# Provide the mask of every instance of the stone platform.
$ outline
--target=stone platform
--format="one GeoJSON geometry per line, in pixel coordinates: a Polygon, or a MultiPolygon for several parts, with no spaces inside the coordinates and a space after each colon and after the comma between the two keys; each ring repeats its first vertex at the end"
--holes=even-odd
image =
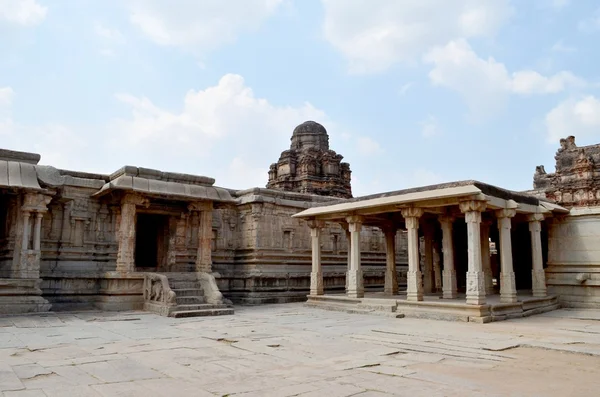
{"type": "Polygon", "coordinates": [[[312,307],[354,313],[369,313],[401,318],[407,317],[454,321],[485,323],[529,316],[555,310],[560,307],[556,296],[549,296],[542,298],[532,297],[529,291],[521,291],[517,302],[511,304],[501,303],[499,295],[488,296],[486,305],[470,305],[465,303],[465,295],[460,296],[456,299],[442,299],[440,295],[428,295],[420,302],[407,301],[405,295],[389,296],[382,293],[367,293],[364,298],[350,298],[345,295],[338,294],[315,296],[308,296],[307,305],[312,307]]]}

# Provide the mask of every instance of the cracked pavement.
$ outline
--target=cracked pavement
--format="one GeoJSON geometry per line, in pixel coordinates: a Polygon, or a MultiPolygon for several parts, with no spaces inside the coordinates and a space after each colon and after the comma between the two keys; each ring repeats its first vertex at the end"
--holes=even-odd
{"type": "Polygon", "coordinates": [[[204,396],[392,396],[597,396],[600,385],[600,310],[565,309],[526,318],[482,325],[476,324],[333,312],[305,307],[301,303],[237,308],[234,316],[179,319],[160,317],[146,312],[83,312],[4,317],[0,318],[0,390],[3,396],[163,396],[183,395],[204,396]]]}

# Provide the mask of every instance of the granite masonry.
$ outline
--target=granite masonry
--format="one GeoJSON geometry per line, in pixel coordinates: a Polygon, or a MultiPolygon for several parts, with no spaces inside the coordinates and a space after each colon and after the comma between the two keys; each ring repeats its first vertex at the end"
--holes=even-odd
{"type": "MultiPolygon", "coordinates": [[[[319,124],[308,120],[293,131],[291,145],[269,169],[267,187],[239,191],[216,186],[213,178],[127,166],[111,174],[92,174],[39,165],[40,155],[0,149],[0,314],[97,308],[104,310],[143,309],[174,317],[233,313],[232,303],[253,304],[304,301],[311,291],[311,273],[314,261],[315,241],[319,241],[319,286],[329,293],[342,293],[348,288],[347,272],[351,266],[350,237],[360,246],[361,288],[367,291],[404,291],[407,285],[408,240],[406,227],[391,233],[384,224],[365,224],[358,228],[346,219],[316,225],[292,215],[314,207],[353,202],[348,164],[342,162],[342,156],[330,149],[327,131],[319,124]],[[390,254],[394,258],[395,270],[390,274],[390,254]],[[388,248],[393,240],[394,251],[388,248]]],[[[534,189],[523,194],[566,208],[571,212],[539,220],[547,288],[565,306],[600,307],[600,257],[598,224],[600,220],[600,145],[577,148],[573,136],[561,141],[555,174],[548,174],[539,166],[534,177],[534,189]]],[[[428,275],[423,282],[426,290],[442,294],[442,274],[438,268],[444,257],[440,238],[427,239],[428,229],[410,237],[420,239],[420,266],[428,275]],[[434,256],[423,254],[423,247],[433,248],[434,256]]],[[[488,288],[490,275],[497,284],[500,277],[495,250],[488,251],[492,270],[485,275],[488,288]]],[[[529,234],[529,230],[513,230],[513,245],[529,234]]],[[[465,290],[467,280],[459,279],[453,294],[465,290]]],[[[515,260],[515,272],[531,268],[515,260]]],[[[456,267],[464,267],[465,258],[456,256],[456,267]]],[[[489,236],[497,245],[497,232],[489,236]]]]}
{"type": "MultiPolygon", "coordinates": [[[[310,230],[306,223],[290,216],[311,206],[351,196],[349,167],[328,145],[328,136],[324,127],[314,122],[306,122],[294,130],[291,149],[282,153],[276,181],[270,178],[269,187],[237,191],[215,186],[212,178],[127,166],[109,175],[63,170],[39,164],[40,155],[0,149],[0,313],[10,313],[97,308],[104,310],[144,309],[175,317],[232,313],[231,303],[256,304],[304,300],[309,291],[311,261],[310,230]]],[[[347,264],[347,224],[338,224],[325,229],[323,245],[326,287],[330,290],[344,290],[347,264]]],[[[378,228],[364,229],[365,284],[375,289],[384,286],[385,260],[384,235],[378,228]]],[[[398,233],[398,263],[406,262],[403,235],[398,233]]],[[[401,283],[405,277],[401,266],[397,275],[401,283]]]]}

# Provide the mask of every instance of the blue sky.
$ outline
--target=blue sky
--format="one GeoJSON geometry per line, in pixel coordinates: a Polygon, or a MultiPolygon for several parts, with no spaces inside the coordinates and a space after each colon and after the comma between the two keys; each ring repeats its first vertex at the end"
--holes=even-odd
{"type": "Polygon", "coordinates": [[[600,3],[586,0],[285,0],[0,0],[0,147],[41,153],[43,163],[67,169],[109,173],[126,164],[215,177],[218,185],[239,189],[266,185],[268,167],[288,145],[293,127],[309,118],[321,122],[329,130],[331,147],[351,163],[355,195],[461,179],[476,179],[514,190],[530,190],[535,165],[544,164],[552,172],[559,138],[574,135],[581,146],[600,142],[600,77],[598,73],[600,29],[600,3]]]}

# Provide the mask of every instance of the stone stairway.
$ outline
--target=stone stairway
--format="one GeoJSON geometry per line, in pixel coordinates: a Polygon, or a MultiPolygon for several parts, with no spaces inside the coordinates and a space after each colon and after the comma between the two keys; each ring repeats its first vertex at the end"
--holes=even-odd
{"type": "Polygon", "coordinates": [[[177,306],[169,312],[169,316],[178,318],[185,317],[212,316],[234,314],[233,308],[229,307],[225,304],[215,304],[207,303],[204,295],[204,291],[195,273],[163,273],[168,279],[171,290],[176,293],[176,300],[177,306]]]}

